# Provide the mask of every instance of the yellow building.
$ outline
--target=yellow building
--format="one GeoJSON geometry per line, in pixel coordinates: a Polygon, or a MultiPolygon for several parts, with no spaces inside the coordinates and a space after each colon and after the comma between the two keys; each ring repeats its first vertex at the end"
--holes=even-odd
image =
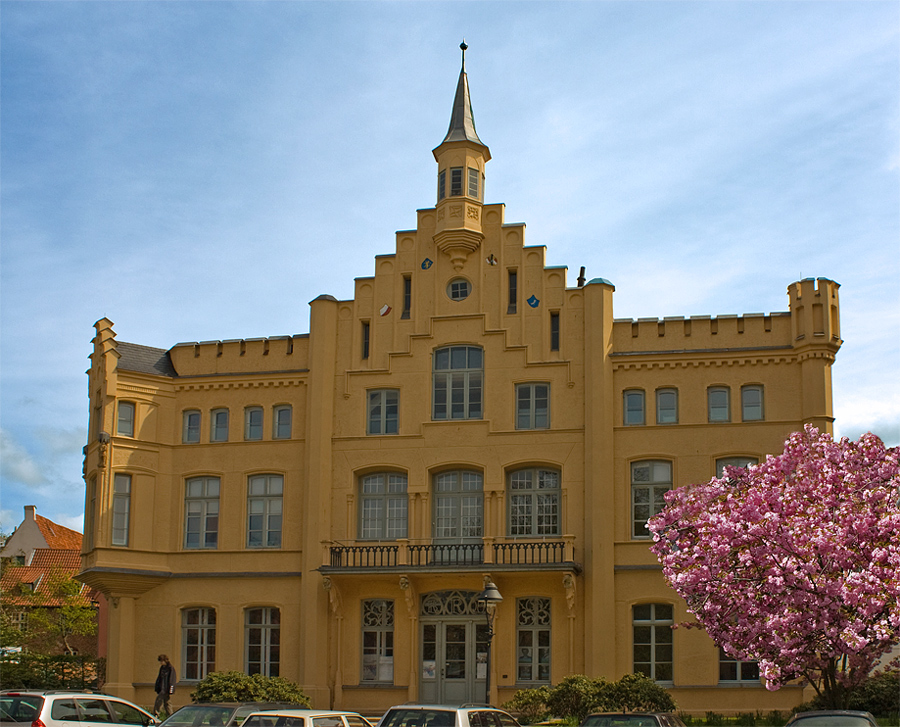
{"type": "Polygon", "coordinates": [[[569,286],[565,268],[545,266],[545,248],[525,245],[525,225],[505,222],[503,204],[485,204],[483,194],[489,150],[476,134],[463,64],[447,136],[435,149],[437,204],[418,211],[417,229],[397,232],[394,253],[376,256],[374,276],[357,280],[352,301],[322,295],[312,301],[308,335],[177,344],[168,351],[117,341],[111,320],[98,320],[89,374],[91,432],[85,458],[86,514],[82,579],[111,598],[107,689],[151,704],[158,652],[170,654],[182,682],[175,702],[187,701],[187,685],[216,669],[278,674],[302,685],[315,705],[377,712],[396,702],[483,702],[489,668],[490,702],[501,704],[521,688],[555,683],[573,672],[615,679],[635,670],[671,688],[681,710],[784,710],[802,700],[798,687],[770,694],[761,686],[753,665],[725,659],[704,633],[668,627],[689,618],[684,603],[666,586],[649,546],[645,522],[668,488],[708,479],[725,463],[743,464],[780,451],[786,435],[808,422],[830,431],[832,419],[830,368],[839,347],[838,284],[823,278],[790,284],[788,313],[626,320],[613,318],[613,284],[599,278],[569,286]],[[491,580],[504,598],[495,610],[493,649],[488,652],[488,623],[477,597],[491,580]]]}

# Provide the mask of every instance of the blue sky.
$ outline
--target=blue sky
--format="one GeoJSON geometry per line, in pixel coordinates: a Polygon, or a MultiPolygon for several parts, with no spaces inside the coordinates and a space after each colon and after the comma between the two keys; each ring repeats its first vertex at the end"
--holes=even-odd
{"type": "Polygon", "coordinates": [[[853,438],[870,429],[894,446],[900,438],[900,3],[890,1],[574,2],[162,2],[2,0],[0,4],[0,256],[0,466],[0,525],[6,533],[21,521],[24,504],[36,504],[40,514],[81,530],[83,507],[81,460],[88,415],[86,370],[95,320],[113,319],[118,339],[167,349],[178,342],[307,333],[309,301],[321,294],[351,298],[354,278],[373,274],[375,255],[394,252],[394,231],[415,227],[415,209],[433,206],[436,170],[431,151],[446,133],[459,66],[459,42],[468,41],[467,67],[478,133],[494,156],[487,168],[486,202],[505,202],[507,222],[527,222],[526,245],[547,245],[547,264],[568,266],[571,286],[581,267],[616,284],[615,315],[626,318],[787,311],[787,285],[803,277],[826,277],[840,282],[843,347],[833,370],[836,432],[853,438]]]}

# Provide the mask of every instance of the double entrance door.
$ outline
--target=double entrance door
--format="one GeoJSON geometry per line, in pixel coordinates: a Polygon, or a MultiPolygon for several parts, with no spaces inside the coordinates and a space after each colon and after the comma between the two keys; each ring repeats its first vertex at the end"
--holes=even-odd
{"type": "Polygon", "coordinates": [[[421,665],[419,698],[423,703],[440,704],[459,704],[475,702],[487,703],[487,696],[485,692],[488,663],[488,631],[484,616],[450,618],[429,618],[421,623],[421,665]]]}

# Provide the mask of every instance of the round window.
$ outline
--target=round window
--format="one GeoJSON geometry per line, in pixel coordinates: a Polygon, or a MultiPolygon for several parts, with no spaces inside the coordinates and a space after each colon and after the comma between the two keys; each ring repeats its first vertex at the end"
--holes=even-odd
{"type": "Polygon", "coordinates": [[[462,278],[458,278],[453,280],[448,284],[447,291],[449,297],[455,301],[460,301],[465,299],[470,295],[471,289],[471,285],[468,280],[462,278]]]}

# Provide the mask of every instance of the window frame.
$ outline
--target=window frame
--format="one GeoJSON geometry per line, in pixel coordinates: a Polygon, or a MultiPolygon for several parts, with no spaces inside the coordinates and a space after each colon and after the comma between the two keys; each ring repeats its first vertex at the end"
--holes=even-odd
{"type": "Polygon", "coordinates": [[[183,411],[183,418],[182,443],[189,444],[195,444],[200,442],[202,419],[202,415],[200,409],[188,409],[183,411]]]}
{"type": "Polygon", "coordinates": [[[403,275],[403,307],[400,319],[405,320],[411,318],[412,290],[412,280],[411,275],[403,275]]]}
{"type": "Polygon", "coordinates": [[[400,390],[396,388],[367,389],[366,398],[366,435],[371,436],[399,435],[399,406],[400,390]],[[393,394],[393,401],[390,400],[393,394]]]}
{"type": "Polygon", "coordinates": [[[433,540],[457,544],[480,542],[484,536],[484,476],[482,472],[470,469],[454,469],[435,473],[432,477],[432,506],[433,540]],[[438,489],[445,483],[451,485],[446,489],[438,489]],[[477,483],[477,487],[470,486],[477,483]]]}
{"type": "Polygon", "coordinates": [[[715,459],[716,477],[720,478],[724,477],[724,467],[728,466],[737,467],[747,467],[751,465],[755,465],[759,463],[759,458],[754,456],[728,456],[726,457],[720,457],[715,459]]]}
{"type": "Polygon", "coordinates": [[[550,350],[555,352],[560,350],[560,315],[558,311],[550,311],[550,350]]]}
{"type": "Polygon", "coordinates": [[[515,400],[516,404],[515,421],[515,429],[520,430],[541,430],[550,428],[550,411],[551,401],[550,396],[551,388],[549,382],[523,382],[515,385],[515,400]],[[538,404],[542,399],[545,402],[542,415],[538,404]],[[543,396],[539,396],[539,388],[544,388],[543,396]],[[522,393],[526,393],[524,399],[522,393]]]}
{"type": "Polygon", "coordinates": [[[244,407],[244,441],[262,441],[264,434],[264,407],[259,405],[252,405],[244,407]],[[258,423],[254,421],[254,415],[258,415],[258,423]],[[255,435],[258,429],[258,436],[255,435]]]}
{"type": "Polygon", "coordinates": [[[480,200],[480,196],[479,191],[481,186],[480,179],[481,174],[479,168],[467,167],[467,196],[476,200],[480,200]]]}
{"type": "Polygon", "coordinates": [[[656,411],[656,425],[673,425],[679,423],[678,406],[678,389],[675,387],[660,387],[655,391],[656,411]],[[673,396],[673,404],[671,407],[662,405],[662,396],[673,396]],[[671,419],[665,418],[664,412],[674,412],[668,415],[672,417],[671,419]]]}
{"type": "Polygon", "coordinates": [[[726,386],[716,385],[707,388],[707,411],[709,423],[729,423],[731,419],[730,387],[726,386]],[[714,402],[714,399],[719,396],[724,397],[724,402],[714,402]]]}
{"type": "Polygon", "coordinates": [[[361,604],[361,615],[360,683],[369,683],[394,684],[394,609],[395,603],[393,599],[362,599],[361,604]]]}
{"type": "Polygon", "coordinates": [[[249,675],[260,674],[266,677],[280,677],[280,609],[272,606],[256,606],[244,608],[244,661],[245,673],[249,675]],[[261,620],[257,623],[251,622],[252,614],[259,612],[261,620]],[[259,649],[259,659],[252,659],[254,646],[259,649]]]}
{"type": "Polygon", "coordinates": [[[762,384],[746,384],[741,386],[741,408],[742,422],[765,421],[764,388],[762,384]],[[758,403],[748,402],[746,397],[752,392],[758,393],[758,403]],[[758,408],[758,416],[748,416],[748,410],[758,408]]]}
{"type": "Polygon", "coordinates": [[[549,684],[551,680],[552,652],[552,622],[551,613],[552,599],[548,597],[529,596],[516,599],[517,620],[516,627],[516,684],[549,684]]]}
{"type": "Polygon", "coordinates": [[[185,479],[183,550],[215,550],[218,546],[219,518],[221,483],[220,478],[215,476],[200,476],[185,479]],[[198,486],[202,491],[198,494],[191,494],[192,486],[198,486]],[[196,535],[196,544],[192,544],[191,539],[192,535],[196,535]],[[196,527],[191,526],[196,520],[196,527]]]}
{"type": "Polygon", "coordinates": [[[673,637],[674,615],[674,605],[666,603],[645,603],[632,605],[632,647],[633,673],[641,673],[660,684],[671,684],[674,680],[674,641],[673,637]],[[638,628],[649,629],[649,640],[638,641],[638,628]],[[648,658],[639,660],[638,647],[649,648],[648,658]],[[638,609],[649,608],[648,618],[638,618],[638,609]],[[662,668],[663,675],[659,675],[660,668],[668,664],[668,669],[662,668]],[[669,651],[669,659],[664,659],[667,647],[669,651]],[[656,613],[663,608],[663,614],[656,613]],[[647,670],[640,667],[646,664],[647,670]],[[664,615],[667,609],[668,616],[664,615]]]}
{"type": "Polygon", "coordinates": [[[114,474],[113,481],[111,545],[121,547],[128,547],[130,542],[131,496],[133,484],[133,478],[131,474],[118,472],[114,474]]]}
{"type": "Polygon", "coordinates": [[[432,421],[445,421],[482,420],[484,413],[484,350],[481,346],[461,345],[445,346],[434,350],[432,360],[432,421]],[[461,354],[465,360],[465,367],[457,366],[461,354]],[[477,351],[478,365],[469,365],[477,351]],[[442,358],[446,358],[447,368],[439,368],[442,358]],[[461,391],[461,396],[455,401],[453,395],[461,391]]]}
{"type": "Polygon", "coordinates": [[[507,496],[507,533],[509,538],[523,538],[530,539],[562,536],[561,489],[561,473],[559,469],[548,467],[526,467],[508,471],[506,476],[507,496]],[[546,475],[551,475],[550,479],[555,479],[555,485],[540,486],[546,475]],[[520,482],[522,486],[516,486],[520,482]]]}
{"type": "Polygon", "coordinates": [[[507,315],[514,314],[517,312],[518,287],[518,273],[517,269],[508,269],[508,300],[507,315]]]}
{"type": "Polygon", "coordinates": [[[407,538],[409,523],[408,476],[405,472],[386,471],[369,473],[358,477],[359,508],[358,513],[358,540],[385,541],[407,538]]]}
{"type": "Polygon", "coordinates": [[[464,182],[463,175],[464,167],[450,167],[450,187],[449,196],[454,197],[463,196],[463,186],[464,182]]]}
{"type": "Polygon", "coordinates": [[[210,410],[210,442],[225,442],[229,441],[230,414],[228,408],[224,407],[218,407],[210,410]],[[224,427],[221,421],[224,414],[224,427]]]}
{"type": "Polygon", "coordinates": [[[631,540],[645,540],[651,537],[646,525],[647,521],[662,510],[665,506],[664,494],[673,488],[673,464],[672,460],[656,459],[645,459],[630,462],[629,468],[631,515],[631,540]],[[636,480],[635,470],[645,466],[649,467],[649,480],[636,480]],[[656,479],[656,467],[660,465],[665,465],[668,469],[668,477],[656,479]],[[646,498],[639,502],[637,493],[641,490],[646,490],[646,498]],[[645,507],[648,513],[647,517],[643,517],[637,510],[645,507]]]}
{"type": "Polygon", "coordinates": [[[272,439],[284,440],[292,438],[292,405],[288,404],[281,404],[273,407],[273,424],[272,439]],[[281,421],[281,415],[287,413],[287,422],[281,421]]]}
{"type": "Polygon", "coordinates": [[[265,473],[247,476],[247,498],[246,547],[253,550],[268,549],[278,549],[282,547],[284,478],[282,474],[265,473]],[[262,491],[254,492],[254,484],[262,485],[262,491]],[[260,518],[259,527],[255,527],[254,518],[260,518]],[[253,533],[259,533],[259,540],[255,542],[253,533]],[[273,524],[277,521],[277,527],[273,524]]]}
{"type": "Polygon", "coordinates": [[[216,662],[216,609],[212,607],[181,608],[181,640],[182,644],[181,655],[181,678],[186,681],[200,681],[215,670],[216,662]],[[191,647],[198,649],[195,659],[189,660],[191,647]],[[197,613],[197,623],[189,623],[190,614],[197,613]],[[196,632],[196,643],[191,645],[191,635],[196,632]]]}
{"type": "Polygon", "coordinates": [[[644,389],[634,388],[623,390],[623,426],[642,426],[646,424],[646,394],[644,389]],[[637,410],[629,406],[629,398],[639,396],[640,402],[640,407],[639,411],[640,417],[640,421],[630,421],[631,412],[636,412],[637,410]]]}
{"type": "Polygon", "coordinates": [[[361,321],[361,359],[366,360],[370,357],[371,326],[369,321],[361,321]]]}
{"type": "Polygon", "coordinates": [[[116,414],[117,412],[116,425],[116,430],[117,436],[134,437],[136,428],[136,419],[137,407],[135,401],[120,401],[117,402],[116,414]]]}
{"type": "Polygon", "coordinates": [[[740,683],[760,683],[760,674],[758,662],[738,659],[727,654],[723,648],[719,646],[719,683],[728,685],[740,683]],[[734,678],[726,676],[726,670],[731,671],[733,667],[734,678]],[[745,676],[745,672],[749,673],[745,676]]]}
{"type": "Polygon", "coordinates": [[[443,200],[446,196],[446,187],[447,189],[446,180],[447,176],[446,173],[446,169],[439,171],[438,178],[438,192],[437,197],[439,201],[443,200]]]}
{"type": "Polygon", "coordinates": [[[451,301],[457,302],[461,302],[469,298],[473,289],[472,283],[467,279],[463,277],[455,277],[448,282],[446,292],[451,301]]]}

